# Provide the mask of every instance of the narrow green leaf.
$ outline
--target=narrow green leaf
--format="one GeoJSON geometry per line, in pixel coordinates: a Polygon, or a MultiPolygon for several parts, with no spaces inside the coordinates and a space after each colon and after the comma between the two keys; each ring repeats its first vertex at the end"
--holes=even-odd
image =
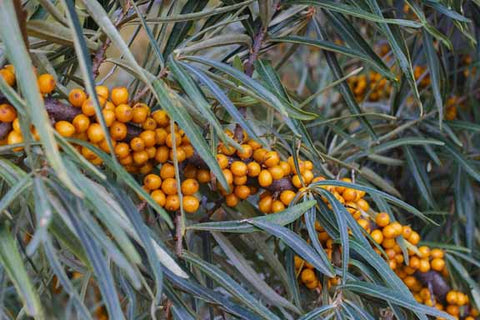
{"type": "Polygon", "coordinates": [[[412,150],[408,145],[403,147],[407,162],[416,184],[419,190],[418,190],[422,197],[426,200],[430,207],[437,208],[433,198],[431,191],[431,187],[430,182],[425,171],[420,162],[412,150]]]}
{"type": "Polygon", "coordinates": [[[443,105],[441,91],[440,65],[440,61],[437,56],[434,46],[433,41],[431,37],[426,30],[422,30],[424,47],[425,47],[425,54],[428,65],[431,82],[436,106],[438,111],[439,123],[440,130],[442,129],[443,115],[443,105]]]}
{"type": "Polygon", "coordinates": [[[25,308],[27,314],[38,319],[46,319],[39,296],[25,268],[25,265],[21,256],[17,248],[16,243],[7,226],[4,221],[0,226],[0,261],[3,267],[10,279],[13,283],[20,297],[24,304],[25,308]]]}

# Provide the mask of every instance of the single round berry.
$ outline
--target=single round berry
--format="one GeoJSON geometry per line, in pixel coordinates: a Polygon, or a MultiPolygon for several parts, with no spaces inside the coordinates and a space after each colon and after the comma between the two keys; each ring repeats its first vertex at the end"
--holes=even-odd
{"type": "Polygon", "coordinates": [[[127,127],[124,123],[116,121],[114,121],[110,127],[109,129],[110,135],[114,140],[120,141],[125,139],[127,135],[128,131],[127,127]]]}
{"type": "Polygon", "coordinates": [[[192,195],[196,193],[199,189],[199,184],[197,180],[195,179],[187,179],[182,182],[181,187],[182,194],[187,195],[192,195]]]}
{"type": "Polygon", "coordinates": [[[271,173],[267,170],[262,170],[259,175],[258,177],[258,181],[260,186],[265,188],[270,186],[273,182],[273,178],[271,173]]]}
{"type": "Polygon", "coordinates": [[[199,201],[196,197],[189,195],[187,195],[183,197],[183,209],[188,213],[193,213],[197,211],[199,207],[199,201]]]}
{"type": "Polygon", "coordinates": [[[166,199],[165,209],[166,209],[169,211],[175,211],[179,209],[180,207],[180,199],[178,195],[174,194],[172,195],[168,195],[166,199]]]}
{"type": "Polygon", "coordinates": [[[172,178],[167,178],[163,180],[162,185],[161,187],[163,192],[168,195],[172,195],[177,194],[177,183],[176,179],[172,178]]]}
{"type": "Polygon", "coordinates": [[[95,123],[94,123],[90,125],[87,131],[87,133],[89,140],[93,143],[97,143],[103,140],[105,137],[103,130],[100,125],[101,124],[95,123]]]}
{"type": "Polygon", "coordinates": [[[50,94],[54,90],[56,85],[56,81],[54,77],[50,74],[43,74],[39,76],[37,80],[40,91],[43,94],[50,94]]]}
{"type": "Polygon", "coordinates": [[[119,121],[125,123],[129,122],[132,119],[133,115],[132,109],[129,105],[125,104],[119,104],[115,109],[115,116],[118,122],[119,121]]]}
{"type": "Polygon", "coordinates": [[[72,123],[75,129],[76,133],[82,133],[87,131],[90,125],[90,120],[86,115],[82,114],[78,114],[72,121],[72,123]]]}
{"type": "Polygon", "coordinates": [[[166,196],[164,192],[160,190],[154,190],[153,192],[152,190],[151,196],[155,202],[161,206],[162,207],[164,207],[166,203],[166,196]]]}
{"type": "Polygon", "coordinates": [[[74,125],[67,121],[59,121],[55,123],[55,128],[56,130],[61,136],[66,137],[72,137],[75,133],[76,129],[75,129],[74,125]]]}
{"type": "Polygon", "coordinates": [[[155,190],[160,188],[162,183],[162,179],[158,175],[154,174],[150,174],[146,176],[143,181],[145,187],[150,190],[155,190]]]}
{"type": "Polygon", "coordinates": [[[0,122],[13,122],[17,117],[17,113],[14,107],[8,104],[1,104],[0,107],[0,122]]]}
{"type": "Polygon", "coordinates": [[[118,105],[125,104],[128,102],[129,94],[127,88],[123,87],[116,87],[112,89],[111,94],[111,99],[114,104],[118,106],[118,105]]]}

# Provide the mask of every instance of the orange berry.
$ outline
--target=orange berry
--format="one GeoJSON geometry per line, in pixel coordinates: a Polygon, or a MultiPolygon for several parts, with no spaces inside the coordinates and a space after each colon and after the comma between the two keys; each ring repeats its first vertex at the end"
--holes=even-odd
{"type": "Polygon", "coordinates": [[[366,212],[369,210],[370,206],[367,201],[366,201],[362,199],[361,199],[356,202],[358,208],[366,212]]]}
{"type": "Polygon", "coordinates": [[[165,146],[161,146],[156,149],[155,159],[158,163],[162,163],[162,164],[168,161],[169,157],[169,148],[165,146]]]}
{"type": "Polygon", "coordinates": [[[170,119],[166,111],[162,110],[158,110],[152,113],[152,117],[155,121],[159,127],[167,127],[170,123],[170,119]]]}
{"type": "Polygon", "coordinates": [[[132,153],[134,163],[138,165],[142,165],[146,163],[147,162],[149,158],[147,152],[143,150],[144,151],[136,151],[132,153]]]}
{"type": "Polygon", "coordinates": [[[187,195],[192,195],[196,193],[199,189],[199,184],[197,180],[195,179],[187,179],[182,182],[181,187],[182,194],[187,195]]]}
{"type": "Polygon", "coordinates": [[[127,88],[123,87],[115,87],[117,88],[113,88],[111,92],[111,99],[114,104],[118,106],[118,105],[125,104],[128,102],[129,94],[127,88]]]}
{"type": "Polygon", "coordinates": [[[119,158],[123,158],[129,155],[130,153],[130,148],[128,144],[124,142],[119,142],[115,147],[115,155],[119,158]]]}
{"type": "Polygon", "coordinates": [[[145,130],[155,130],[157,128],[157,124],[153,118],[149,117],[147,117],[147,118],[143,124],[142,123],[142,128],[145,130]]]}
{"type": "Polygon", "coordinates": [[[15,75],[12,71],[5,68],[0,70],[0,75],[5,81],[9,86],[13,86],[15,83],[16,79],[15,75]]]}
{"type": "Polygon", "coordinates": [[[431,267],[429,262],[428,259],[420,259],[420,264],[418,270],[423,273],[427,272],[429,271],[431,267]]]}
{"type": "Polygon", "coordinates": [[[118,122],[119,121],[125,123],[131,121],[133,117],[133,114],[132,109],[129,105],[125,104],[119,104],[115,109],[115,116],[118,122]]]}
{"type": "Polygon", "coordinates": [[[397,231],[395,227],[391,224],[389,224],[383,228],[383,234],[385,238],[393,238],[397,237],[397,231]]]}
{"type": "Polygon", "coordinates": [[[245,185],[247,183],[248,179],[248,177],[246,176],[234,176],[233,183],[235,185],[245,185]]]}
{"type": "MultiPolygon", "coordinates": [[[[184,150],[184,149],[180,146],[176,148],[176,161],[179,163],[183,162],[186,158],[186,154],[184,150]]],[[[169,152],[169,158],[172,162],[173,161],[175,160],[174,154],[174,150],[172,148],[169,152]]]]}
{"type": "Polygon", "coordinates": [[[211,178],[210,171],[206,169],[199,169],[197,172],[197,179],[199,182],[200,183],[207,183],[211,181],[211,178]]]}
{"type": "Polygon", "coordinates": [[[116,108],[114,104],[111,102],[110,101],[106,101],[103,107],[104,111],[105,110],[115,111],[115,107],[116,108]]]}
{"type": "Polygon", "coordinates": [[[291,181],[293,185],[297,188],[301,188],[303,187],[302,180],[301,180],[299,175],[295,174],[292,178],[291,181]]]}
{"type": "Polygon", "coordinates": [[[342,196],[345,200],[346,201],[355,201],[355,200],[357,197],[357,192],[353,189],[347,188],[343,191],[342,196]]]}
{"type": "Polygon", "coordinates": [[[373,230],[371,234],[370,234],[372,238],[376,243],[381,244],[383,242],[384,238],[382,231],[381,231],[378,229],[374,230],[373,230]]]}
{"type": "MultiPolygon", "coordinates": [[[[12,144],[18,144],[23,143],[23,138],[22,134],[16,131],[12,131],[8,134],[7,139],[7,144],[11,145],[12,144]]],[[[13,148],[12,150],[16,152],[20,151],[24,148],[23,147],[19,147],[17,148],[13,148]]]]}
{"type": "Polygon", "coordinates": [[[197,211],[199,207],[199,201],[196,197],[188,195],[187,195],[183,197],[183,209],[188,213],[193,213],[197,211]]]}
{"type": "Polygon", "coordinates": [[[237,185],[234,190],[234,194],[239,198],[243,200],[248,198],[250,195],[250,189],[248,186],[244,185],[237,185]]]}
{"type": "Polygon", "coordinates": [[[265,156],[268,151],[262,148],[255,150],[253,154],[253,157],[256,162],[261,163],[263,160],[265,156]]]}
{"type": "Polygon", "coordinates": [[[226,180],[229,185],[231,185],[233,182],[233,176],[232,172],[228,169],[223,169],[222,171],[226,180]]]}
{"type": "MultiPolygon", "coordinates": [[[[115,120],[115,115],[114,111],[110,110],[104,110],[106,109],[102,110],[102,113],[106,126],[109,127],[112,125],[115,120]]],[[[98,123],[100,123],[99,118],[98,120],[98,116],[96,119],[98,123]]]]}
{"type": "Polygon", "coordinates": [[[279,164],[280,167],[282,168],[284,176],[286,176],[290,174],[291,173],[291,169],[289,164],[288,163],[284,161],[280,161],[279,164]]]}
{"type": "Polygon", "coordinates": [[[100,125],[101,124],[95,123],[94,123],[90,125],[87,131],[87,135],[89,139],[92,143],[97,143],[103,140],[105,137],[103,130],[100,125]]]}
{"type": "Polygon", "coordinates": [[[238,155],[240,159],[245,160],[250,158],[253,154],[253,150],[251,146],[247,144],[243,144],[242,146],[241,144],[242,150],[243,151],[237,151],[237,155],[238,155]]]}
{"type": "Polygon", "coordinates": [[[55,128],[56,130],[61,136],[66,137],[70,137],[74,135],[75,131],[75,127],[70,122],[66,121],[59,121],[55,123],[55,128]]]}
{"type": "Polygon", "coordinates": [[[271,195],[267,195],[265,196],[259,200],[258,205],[258,207],[260,211],[267,214],[271,212],[272,208],[273,199],[271,195]]]}
{"type": "Polygon", "coordinates": [[[445,265],[445,261],[443,259],[439,258],[436,258],[431,261],[431,265],[432,269],[438,271],[442,271],[444,269],[445,265]]]}
{"type": "Polygon", "coordinates": [[[86,116],[84,114],[80,114],[76,116],[75,117],[72,121],[72,123],[74,127],[76,132],[79,133],[86,132],[88,129],[90,125],[90,119],[86,116]]]}
{"type": "Polygon", "coordinates": [[[162,179],[173,178],[175,177],[175,166],[169,163],[164,163],[166,164],[163,164],[160,170],[160,175],[162,179]]]}
{"type": "Polygon", "coordinates": [[[251,177],[256,177],[260,174],[261,170],[262,170],[260,164],[257,162],[253,161],[247,164],[248,171],[248,176],[251,177]]]}
{"type": "Polygon", "coordinates": [[[147,152],[149,159],[151,159],[155,158],[156,154],[156,148],[154,147],[147,147],[149,148],[145,148],[146,153],[147,152]]]}
{"type": "Polygon", "coordinates": [[[311,269],[307,269],[303,270],[300,277],[302,282],[305,283],[310,283],[316,281],[317,279],[315,272],[311,269]]]}
{"type": "Polygon", "coordinates": [[[150,174],[146,176],[145,177],[143,181],[145,187],[150,190],[155,190],[160,188],[162,183],[162,179],[158,175],[154,174],[150,174]]]}
{"type": "Polygon", "coordinates": [[[446,298],[446,300],[448,304],[452,305],[456,305],[458,300],[458,296],[456,291],[451,290],[447,293],[446,298]]]}
{"type": "Polygon", "coordinates": [[[229,164],[229,158],[223,154],[217,154],[216,156],[217,162],[220,168],[223,169],[227,168],[229,164]]]}
{"type": "Polygon", "coordinates": [[[139,136],[144,142],[146,148],[151,147],[155,145],[156,143],[156,136],[155,131],[151,130],[146,130],[142,132],[141,132],[139,136]]]}
{"type": "Polygon", "coordinates": [[[244,162],[240,161],[235,161],[231,164],[230,169],[235,176],[246,176],[248,171],[248,167],[247,166],[244,162]]]}
{"type": "Polygon", "coordinates": [[[447,306],[445,311],[451,315],[454,316],[458,316],[460,314],[460,310],[458,306],[454,305],[449,305],[447,306]]]}
{"type": "Polygon", "coordinates": [[[180,207],[180,199],[178,195],[174,194],[175,195],[168,195],[166,199],[165,209],[169,211],[175,211],[179,209],[180,207]]]}
{"type": "Polygon", "coordinates": [[[261,170],[261,171],[258,177],[258,181],[260,186],[265,188],[266,187],[270,186],[273,182],[273,178],[271,173],[267,170],[261,170]]]}
{"type": "Polygon", "coordinates": [[[233,193],[230,194],[225,197],[225,199],[226,205],[230,207],[235,207],[239,202],[239,198],[233,193]]]}
{"type": "Polygon", "coordinates": [[[271,174],[273,179],[275,180],[279,180],[279,179],[283,178],[284,174],[284,172],[282,168],[278,165],[271,167],[267,170],[269,170],[271,174]]]}
{"type": "Polygon", "coordinates": [[[48,74],[43,74],[39,76],[37,80],[40,91],[43,94],[49,94],[54,90],[56,85],[56,81],[52,75],[48,74]]]}
{"type": "Polygon", "coordinates": [[[163,191],[159,190],[154,190],[153,192],[152,190],[151,196],[155,202],[161,206],[162,207],[164,207],[166,203],[166,196],[163,191]]]}
{"type": "Polygon", "coordinates": [[[181,142],[182,142],[182,138],[178,132],[175,132],[173,136],[170,132],[167,136],[166,139],[166,145],[170,148],[174,147],[173,146],[173,139],[175,139],[175,144],[176,146],[180,146],[181,142]]]}
{"type": "Polygon", "coordinates": [[[412,233],[412,230],[410,226],[403,226],[402,229],[402,236],[407,240],[409,239],[412,233]]]}
{"type": "Polygon", "coordinates": [[[390,222],[390,218],[388,214],[389,213],[382,212],[378,214],[377,215],[375,219],[376,224],[380,227],[384,227],[388,225],[390,222]]]}
{"type": "Polygon", "coordinates": [[[130,142],[130,146],[133,151],[141,151],[145,149],[145,143],[143,139],[139,137],[134,137],[130,142]]]}
{"type": "Polygon", "coordinates": [[[443,258],[444,256],[444,251],[441,249],[436,248],[431,250],[430,255],[433,259],[438,258],[443,258]]]}
{"type": "Polygon", "coordinates": [[[168,132],[163,128],[158,128],[156,129],[155,130],[155,136],[156,144],[159,145],[163,145],[166,143],[166,139],[168,135],[168,132]]]}
{"type": "Polygon", "coordinates": [[[89,117],[94,116],[96,113],[93,100],[91,98],[87,98],[83,103],[81,107],[82,111],[83,114],[89,117]]]}
{"type": "Polygon", "coordinates": [[[146,120],[149,114],[149,109],[146,105],[142,104],[137,104],[133,107],[132,112],[132,122],[137,123],[144,123],[146,120]]]}
{"type": "Polygon", "coordinates": [[[296,193],[290,190],[285,190],[280,193],[280,199],[285,206],[287,206],[292,202],[296,195],[296,193]]]}
{"type": "Polygon", "coordinates": [[[273,213],[279,212],[285,210],[285,206],[282,201],[278,200],[274,200],[272,204],[272,209],[271,209],[273,213]]]}
{"type": "Polygon", "coordinates": [[[390,249],[394,247],[396,244],[396,243],[395,239],[391,238],[384,238],[383,243],[382,241],[382,246],[386,249],[390,249]]]}
{"type": "Polygon", "coordinates": [[[263,160],[263,164],[269,168],[275,166],[280,162],[280,158],[277,152],[275,151],[268,151],[264,156],[263,160]]]}
{"type": "Polygon", "coordinates": [[[177,184],[176,179],[172,178],[167,178],[163,180],[162,185],[161,187],[163,192],[168,195],[172,195],[177,194],[177,184]]]}
{"type": "Polygon", "coordinates": [[[408,240],[412,245],[416,245],[420,241],[420,237],[418,233],[414,231],[413,231],[408,240]]]}
{"type": "Polygon", "coordinates": [[[17,117],[17,113],[14,107],[8,104],[1,104],[0,107],[0,122],[13,122],[17,117]]]}
{"type": "Polygon", "coordinates": [[[100,86],[96,86],[95,89],[97,96],[101,97],[105,99],[108,99],[109,93],[109,88],[103,85],[98,85],[100,86]]]}
{"type": "Polygon", "coordinates": [[[116,121],[114,121],[110,127],[109,129],[111,138],[118,141],[122,140],[126,138],[128,132],[127,127],[124,123],[116,121]]]}
{"type": "Polygon", "coordinates": [[[418,248],[420,255],[420,257],[424,258],[428,258],[430,255],[430,248],[427,246],[422,246],[418,248]]]}

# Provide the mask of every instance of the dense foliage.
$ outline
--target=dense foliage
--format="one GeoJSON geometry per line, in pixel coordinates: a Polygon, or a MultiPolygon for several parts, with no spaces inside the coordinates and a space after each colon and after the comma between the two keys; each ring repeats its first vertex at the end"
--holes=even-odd
{"type": "Polygon", "coordinates": [[[231,319],[378,319],[476,319],[480,305],[480,234],[477,210],[480,204],[480,146],[479,77],[480,1],[455,1],[209,0],[138,1],[130,0],[17,0],[0,2],[0,214],[0,318],[77,319],[231,319]]]}

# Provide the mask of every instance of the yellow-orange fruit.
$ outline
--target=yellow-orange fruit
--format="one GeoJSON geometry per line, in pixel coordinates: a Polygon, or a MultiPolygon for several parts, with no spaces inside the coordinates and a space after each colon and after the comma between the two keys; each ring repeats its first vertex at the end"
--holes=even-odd
{"type": "Polygon", "coordinates": [[[259,175],[258,178],[259,185],[264,188],[270,186],[273,182],[273,178],[271,173],[267,170],[262,170],[259,175]]]}
{"type": "Polygon", "coordinates": [[[66,137],[70,137],[74,135],[75,131],[75,127],[70,122],[66,121],[59,121],[55,123],[55,128],[56,130],[61,136],[66,137]]]}
{"type": "Polygon", "coordinates": [[[188,213],[193,213],[197,211],[199,207],[199,201],[196,197],[189,195],[187,195],[183,197],[183,209],[188,213]]]}
{"type": "Polygon", "coordinates": [[[43,94],[49,94],[55,89],[56,83],[56,82],[54,78],[51,74],[43,74],[39,76],[37,80],[40,91],[43,94]]]}
{"type": "Polygon", "coordinates": [[[296,194],[294,191],[290,190],[285,190],[280,193],[280,199],[285,206],[287,206],[292,202],[296,195],[296,194]]]}
{"type": "Polygon", "coordinates": [[[159,190],[156,190],[152,191],[151,196],[156,203],[163,207],[165,206],[166,202],[166,196],[163,191],[159,190]]]}
{"type": "Polygon", "coordinates": [[[93,143],[97,143],[103,140],[105,136],[103,130],[100,125],[101,124],[95,123],[94,123],[90,125],[87,131],[87,133],[89,140],[93,143]]]}
{"type": "Polygon", "coordinates": [[[111,98],[112,102],[116,105],[125,104],[128,102],[129,95],[128,90],[124,87],[115,87],[117,88],[113,88],[111,92],[111,98]]]}
{"type": "Polygon", "coordinates": [[[0,107],[0,122],[13,122],[17,117],[17,113],[14,107],[8,104],[1,104],[0,107]]]}
{"type": "Polygon", "coordinates": [[[181,187],[182,194],[187,195],[192,195],[196,193],[199,189],[199,184],[197,180],[195,179],[187,179],[182,182],[181,187]]]}

